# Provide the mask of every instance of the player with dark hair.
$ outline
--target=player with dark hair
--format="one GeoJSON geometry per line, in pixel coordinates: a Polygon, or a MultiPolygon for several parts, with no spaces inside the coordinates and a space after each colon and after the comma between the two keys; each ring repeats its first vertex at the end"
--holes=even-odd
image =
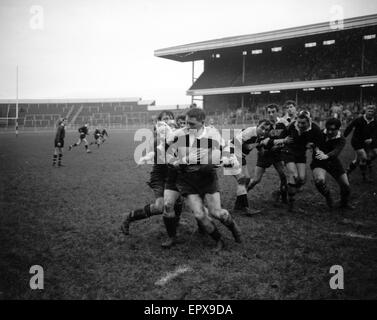
{"type": "MultiPolygon", "coordinates": [[[[149,151],[146,156],[141,158],[139,162],[140,165],[152,160],[153,166],[150,175],[150,179],[147,183],[149,187],[153,190],[155,198],[155,202],[151,204],[148,204],[141,208],[127,212],[125,214],[121,229],[124,234],[128,236],[130,224],[135,221],[146,219],[155,215],[161,215],[164,211],[164,199],[166,198],[170,205],[173,201],[173,209],[175,216],[175,223],[178,223],[179,218],[182,208],[182,203],[175,200],[170,200],[170,196],[175,197],[178,192],[174,184],[173,178],[167,181],[169,175],[169,168],[166,162],[166,155],[164,150],[159,148],[159,143],[161,140],[165,146],[166,133],[172,130],[168,124],[173,125],[174,119],[174,114],[170,111],[165,110],[160,113],[157,119],[157,123],[154,127],[154,134],[153,138],[149,143],[149,151]]],[[[169,248],[169,243],[165,245],[169,248]]]]}
{"type": "Polygon", "coordinates": [[[346,139],[340,134],[341,121],[336,118],[331,118],[327,120],[325,125],[326,129],[322,132],[323,138],[322,144],[314,146],[313,159],[311,165],[315,185],[317,189],[325,198],[328,206],[331,210],[333,207],[333,200],[329,189],[326,184],[326,173],[329,173],[337,182],[340,188],[340,193],[341,199],[340,204],[340,208],[347,209],[345,208],[352,209],[348,202],[350,191],[350,185],[345,171],[338,157],[346,143],[346,139]]]}
{"type": "Polygon", "coordinates": [[[313,122],[312,122],[309,111],[301,111],[298,115],[297,119],[290,124],[287,129],[288,136],[283,140],[284,146],[282,149],[282,159],[284,160],[288,174],[288,210],[293,212],[294,200],[295,195],[305,183],[306,179],[306,152],[308,148],[312,148],[315,145],[322,145],[323,136],[319,126],[313,122]]]}
{"type": "Polygon", "coordinates": [[[176,117],[176,123],[178,127],[178,128],[182,128],[186,126],[186,115],[184,114],[182,114],[176,117]]]}
{"type": "Polygon", "coordinates": [[[65,132],[65,125],[66,119],[64,118],[58,122],[58,125],[55,137],[54,144],[54,149],[53,162],[53,166],[55,166],[58,158],[58,167],[59,167],[63,166],[61,162],[62,162],[64,144],[65,132]]]}
{"type": "Polygon", "coordinates": [[[78,146],[83,142],[84,142],[86,151],[87,153],[91,153],[90,149],[88,147],[88,142],[86,138],[86,137],[89,133],[89,123],[86,123],[86,124],[78,129],[79,135],[79,140],[75,143],[74,144],[69,146],[69,151],[74,147],[78,146]]]}
{"type": "MultiPolygon", "coordinates": [[[[169,145],[177,150],[177,160],[174,164],[178,169],[178,173],[176,181],[176,186],[183,197],[185,197],[185,203],[192,212],[203,228],[216,242],[216,251],[221,250],[224,246],[224,242],[221,235],[216,226],[210,217],[216,218],[228,228],[232,233],[237,243],[241,241],[240,230],[231,216],[228,211],[222,208],[216,167],[220,162],[221,153],[224,143],[220,134],[217,129],[206,127],[204,126],[205,114],[203,110],[198,108],[191,108],[186,115],[186,128],[178,129],[168,141],[169,145]],[[204,205],[205,200],[209,215],[206,212],[204,205]]],[[[166,218],[170,219],[170,223],[166,225],[169,234],[174,234],[176,226],[173,216],[166,212],[166,218]]]]}
{"type": "Polygon", "coordinates": [[[236,199],[234,207],[235,212],[239,212],[246,215],[253,215],[258,213],[261,211],[249,208],[249,204],[247,195],[248,191],[247,190],[250,180],[250,176],[247,165],[246,157],[252,150],[254,148],[258,146],[261,140],[265,138],[267,133],[271,128],[271,123],[267,120],[264,119],[259,121],[258,125],[244,129],[234,138],[230,142],[231,148],[235,150],[235,154],[241,163],[241,169],[228,169],[230,174],[232,174],[237,181],[236,199]],[[241,146],[237,148],[235,145],[237,143],[241,146]]]}
{"type": "Polygon", "coordinates": [[[283,203],[287,203],[287,180],[284,171],[284,163],[281,156],[281,149],[283,140],[287,135],[287,128],[289,124],[286,120],[278,118],[279,107],[275,104],[271,104],[266,107],[266,110],[271,124],[271,128],[267,133],[267,138],[262,141],[257,156],[257,161],[254,172],[254,176],[248,185],[247,190],[250,191],[260,182],[266,169],[273,165],[279,176],[280,180],[280,192],[277,193],[277,199],[281,197],[283,203]]]}
{"type": "Polygon", "coordinates": [[[371,172],[371,164],[373,160],[377,158],[377,123],[375,117],[375,112],[376,110],[375,105],[370,105],[366,107],[365,114],[357,118],[350,123],[347,127],[344,132],[344,136],[347,137],[353,130],[353,134],[351,140],[351,144],[356,153],[356,159],[351,162],[347,170],[348,175],[359,166],[361,171],[362,175],[364,181],[368,181],[366,174],[367,168],[369,167],[371,172]]]}
{"type": "Polygon", "coordinates": [[[288,100],[284,103],[283,108],[283,115],[281,119],[289,123],[294,122],[292,121],[296,120],[297,114],[297,106],[295,101],[291,100],[288,100]]]}

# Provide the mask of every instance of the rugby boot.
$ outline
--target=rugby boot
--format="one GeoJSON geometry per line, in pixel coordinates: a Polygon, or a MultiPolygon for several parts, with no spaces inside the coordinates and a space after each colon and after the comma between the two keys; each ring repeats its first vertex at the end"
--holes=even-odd
{"type": "MultiPolygon", "coordinates": [[[[121,231],[122,231],[124,235],[129,235],[129,231],[130,223],[137,220],[141,220],[147,218],[148,216],[146,211],[144,207],[143,209],[139,209],[133,210],[129,212],[125,215],[125,217],[121,226],[121,231]]],[[[149,205],[145,206],[149,208],[149,205]]]]}
{"type": "Polygon", "coordinates": [[[329,207],[330,210],[332,210],[334,206],[334,203],[331,195],[329,194],[324,198],[326,198],[326,202],[328,207],[329,207]]]}
{"type": "Polygon", "coordinates": [[[167,249],[172,247],[172,246],[176,244],[177,240],[176,233],[177,225],[178,219],[177,221],[177,216],[173,217],[165,217],[164,215],[163,219],[166,229],[168,235],[168,239],[162,243],[161,244],[162,247],[167,249]]]}
{"type": "Polygon", "coordinates": [[[241,232],[238,226],[233,219],[230,223],[226,225],[227,227],[231,232],[235,240],[235,242],[240,243],[242,243],[241,234],[241,232]]]}

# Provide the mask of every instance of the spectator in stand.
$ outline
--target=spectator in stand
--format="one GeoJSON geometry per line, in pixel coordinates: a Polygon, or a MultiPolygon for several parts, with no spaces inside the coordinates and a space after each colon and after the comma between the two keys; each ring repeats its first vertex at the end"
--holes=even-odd
{"type": "Polygon", "coordinates": [[[343,106],[336,101],[332,106],[330,109],[330,118],[335,118],[341,120],[343,110],[343,106]]]}

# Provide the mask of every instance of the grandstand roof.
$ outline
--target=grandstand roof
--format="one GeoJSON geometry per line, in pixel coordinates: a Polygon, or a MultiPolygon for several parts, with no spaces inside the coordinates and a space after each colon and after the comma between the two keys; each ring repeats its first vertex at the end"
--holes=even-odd
{"type": "MultiPolygon", "coordinates": [[[[138,97],[128,97],[124,98],[100,98],[82,99],[78,98],[66,99],[60,98],[62,99],[19,99],[18,102],[20,104],[44,104],[42,103],[50,104],[54,104],[77,103],[90,103],[113,102],[138,102],[142,99],[138,97]]],[[[0,99],[0,104],[11,104],[16,103],[16,99],[0,99]]]]}
{"type": "Polygon", "coordinates": [[[284,90],[299,89],[308,88],[331,87],[338,86],[359,85],[366,84],[377,83],[377,76],[367,76],[363,77],[357,77],[336,79],[332,79],[309,81],[288,82],[284,83],[266,84],[246,86],[217,88],[188,90],[187,93],[188,95],[197,96],[205,95],[224,94],[231,94],[252,92],[263,91],[284,90]]]}
{"type": "Polygon", "coordinates": [[[377,26],[377,14],[373,15],[362,16],[346,19],[344,20],[342,29],[334,28],[329,21],[321,23],[314,24],[272,31],[253,34],[229,37],[205,41],[171,47],[155,50],[155,56],[183,62],[186,61],[201,60],[204,58],[203,53],[210,52],[214,50],[255,44],[279,40],[288,39],[334,32],[342,30],[347,30],[372,26],[377,26]]]}

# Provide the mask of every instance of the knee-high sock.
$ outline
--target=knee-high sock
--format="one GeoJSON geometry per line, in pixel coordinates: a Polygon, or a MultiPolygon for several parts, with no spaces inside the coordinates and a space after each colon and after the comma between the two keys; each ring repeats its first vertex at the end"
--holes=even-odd
{"type": "Polygon", "coordinates": [[[287,200],[287,193],[288,189],[287,184],[287,180],[285,175],[281,176],[280,177],[280,192],[283,202],[286,202],[287,200]]]}
{"type": "Polygon", "coordinates": [[[361,173],[363,178],[367,178],[366,177],[367,163],[365,162],[361,162],[363,163],[359,163],[361,164],[359,165],[361,173]]]}
{"type": "Polygon", "coordinates": [[[342,185],[340,189],[341,200],[341,204],[342,206],[346,206],[348,203],[349,198],[350,194],[350,187],[347,185],[342,185]]]}
{"type": "Polygon", "coordinates": [[[288,199],[290,203],[294,202],[294,197],[296,193],[296,190],[297,188],[295,183],[288,183],[288,188],[287,186],[288,192],[288,199]]]}
{"type": "Polygon", "coordinates": [[[330,191],[327,186],[325,182],[323,181],[317,181],[319,182],[315,182],[315,185],[317,189],[324,197],[328,198],[330,195],[330,191]]]}
{"type": "Polygon", "coordinates": [[[180,219],[183,207],[183,201],[179,198],[176,202],[174,206],[175,216],[176,223],[178,226],[180,219]]]}
{"type": "Polygon", "coordinates": [[[129,221],[133,221],[145,219],[150,217],[154,215],[158,215],[163,213],[158,211],[152,212],[150,208],[151,205],[149,204],[147,205],[145,205],[144,208],[141,208],[131,211],[127,217],[129,221]]]}
{"type": "Polygon", "coordinates": [[[55,153],[53,156],[53,165],[55,165],[57,160],[57,156],[55,153]]]}
{"type": "Polygon", "coordinates": [[[59,153],[58,162],[59,167],[61,164],[62,159],[63,155],[64,154],[60,154],[59,153]]]}
{"type": "Polygon", "coordinates": [[[350,163],[348,168],[347,171],[348,174],[355,170],[357,166],[357,162],[354,160],[352,161],[350,162],[352,163],[350,163]]]}
{"type": "Polygon", "coordinates": [[[177,228],[176,218],[174,217],[169,217],[163,216],[163,220],[166,228],[167,233],[170,238],[172,238],[176,237],[176,226],[177,228]]]}

